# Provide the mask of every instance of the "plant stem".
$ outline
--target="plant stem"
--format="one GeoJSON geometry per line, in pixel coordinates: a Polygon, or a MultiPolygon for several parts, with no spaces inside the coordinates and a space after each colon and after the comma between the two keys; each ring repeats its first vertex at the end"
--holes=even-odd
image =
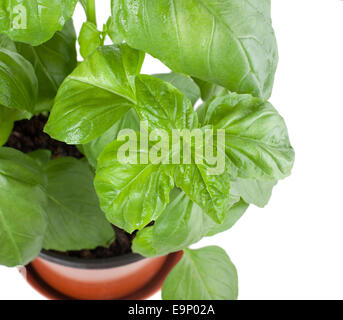
{"type": "Polygon", "coordinates": [[[86,10],[87,20],[90,22],[95,23],[93,24],[97,25],[96,13],[96,9],[95,0],[86,0],[86,10]]]}

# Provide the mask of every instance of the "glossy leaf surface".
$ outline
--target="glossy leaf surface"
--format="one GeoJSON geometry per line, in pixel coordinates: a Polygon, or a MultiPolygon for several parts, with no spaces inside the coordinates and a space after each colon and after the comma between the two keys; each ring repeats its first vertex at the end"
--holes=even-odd
{"type": "Polygon", "coordinates": [[[45,128],[45,130],[49,135],[58,140],[64,141],[70,144],[84,144],[100,136],[113,126],[135,103],[134,82],[135,75],[139,73],[145,55],[138,51],[132,49],[125,45],[120,46],[122,47],[110,46],[99,47],[96,52],[89,57],[77,67],[73,73],[65,80],[59,90],[48,122],[45,128]]]}
{"type": "Polygon", "coordinates": [[[3,33],[10,37],[12,40],[27,43],[36,46],[51,39],[56,32],[62,29],[66,21],[70,19],[74,12],[75,6],[78,0],[24,0],[18,1],[6,0],[2,0],[0,7],[0,33],[3,33]]]}
{"type": "Polygon", "coordinates": [[[112,21],[110,25],[112,29],[111,35],[118,44],[124,39],[130,46],[146,52],[159,59],[175,72],[187,74],[225,87],[231,91],[241,93],[247,93],[268,98],[271,93],[278,58],[276,42],[270,16],[270,0],[168,0],[153,1],[135,0],[117,0],[112,2],[112,21]]]}

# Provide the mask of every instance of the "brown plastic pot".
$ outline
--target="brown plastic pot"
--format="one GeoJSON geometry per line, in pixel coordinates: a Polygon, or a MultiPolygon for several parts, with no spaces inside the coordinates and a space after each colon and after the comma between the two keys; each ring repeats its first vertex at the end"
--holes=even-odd
{"type": "Polygon", "coordinates": [[[38,258],[28,265],[19,269],[31,286],[37,291],[49,299],[56,300],[68,300],[72,299],[85,300],[143,300],[148,298],[160,290],[165,279],[169,273],[181,258],[184,253],[181,251],[165,256],[154,258],[145,258],[136,254],[129,254],[117,257],[105,259],[86,260],[77,258],[69,257],[62,254],[45,251],[43,251],[38,258]]]}

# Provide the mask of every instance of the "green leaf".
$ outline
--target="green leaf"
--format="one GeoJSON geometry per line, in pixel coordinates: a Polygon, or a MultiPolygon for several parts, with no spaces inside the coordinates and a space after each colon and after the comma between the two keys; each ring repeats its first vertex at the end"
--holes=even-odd
{"type": "Polygon", "coordinates": [[[135,103],[134,84],[134,78],[140,71],[144,58],[144,54],[130,48],[125,44],[119,47],[113,46],[106,46],[98,48],[96,52],[89,57],[77,67],[73,73],[64,81],[59,90],[45,130],[50,136],[58,140],[64,141],[70,144],[84,144],[100,136],[113,126],[135,103]]]}
{"type": "Polygon", "coordinates": [[[220,96],[228,94],[228,90],[221,86],[205,81],[195,78],[193,78],[194,81],[200,89],[201,95],[202,100],[205,102],[216,96],[220,96]]]}
{"type": "Polygon", "coordinates": [[[88,56],[96,51],[96,49],[102,45],[101,33],[102,32],[98,31],[97,27],[94,23],[86,21],[83,25],[80,32],[79,39],[80,48],[80,52],[83,58],[87,58],[88,56]]]}
{"type": "Polygon", "coordinates": [[[13,129],[14,123],[15,122],[8,121],[4,121],[0,120],[0,146],[4,145],[7,141],[13,129]]]}
{"type": "MultiPolygon", "coordinates": [[[[123,163],[118,160],[118,150],[128,142],[116,140],[108,145],[100,156],[96,173],[95,182],[95,186],[102,208],[110,222],[130,233],[143,228],[162,213],[169,201],[169,193],[173,186],[173,180],[162,164],[155,165],[150,162],[146,164],[136,164],[138,161],[123,163]]],[[[141,158],[146,151],[138,148],[138,153],[141,158]]],[[[138,137],[137,144],[141,143],[138,137]]]]}
{"type": "Polygon", "coordinates": [[[230,178],[227,164],[225,165],[224,172],[219,175],[209,175],[210,166],[205,163],[203,165],[199,164],[193,165],[179,164],[175,171],[174,176],[175,185],[182,189],[188,196],[192,200],[200,206],[206,214],[210,216],[216,223],[222,223],[224,220],[226,215],[226,211],[229,205],[230,199],[229,195],[230,185],[230,178]]]}
{"type": "Polygon", "coordinates": [[[100,155],[106,146],[110,143],[117,139],[119,132],[123,129],[132,129],[135,131],[139,131],[139,119],[137,114],[134,109],[131,109],[113,126],[101,136],[82,146],[82,151],[85,155],[92,166],[96,168],[97,164],[97,160],[100,155]]]}
{"type": "Polygon", "coordinates": [[[149,125],[155,129],[164,129],[170,131],[174,129],[189,129],[198,128],[198,120],[197,115],[194,111],[191,102],[174,86],[160,79],[145,75],[140,75],[136,77],[136,88],[137,102],[136,110],[141,119],[149,121],[149,125]]]}
{"type": "Polygon", "coordinates": [[[178,89],[191,101],[193,105],[197,102],[200,97],[200,90],[196,83],[195,83],[191,77],[175,73],[169,73],[167,74],[154,74],[153,76],[168,82],[174,86],[178,89]]]}
{"type": "Polygon", "coordinates": [[[19,54],[4,49],[0,49],[0,105],[11,108],[27,111],[31,113],[33,112],[38,93],[38,82],[33,68],[31,64],[19,54]]]}
{"type": "Polygon", "coordinates": [[[0,150],[0,264],[11,267],[19,265],[24,265],[33,260],[39,253],[42,247],[43,240],[46,227],[46,218],[44,209],[46,200],[46,197],[44,189],[46,182],[44,175],[40,170],[36,162],[28,156],[16,150],[2,147],[0,150]]]}
{"type": "MultiPolygon", "coordinates": [[[[168,131],[171,137],[172,130],[178,129],[181,130],[185,129],[189,130],[198,129],[200,133],[200,137],[204,146],[206,145],[205,128],[199,129],[197,115],[194,111],[190,101],[177,89],[168,83],[150,76],[141,76],[136,77],[137,104],[136,109],[141,119],[149,121],[149,127],[156,129],[163,129],[168,131]]],[[[188,142],[183,138],[183,147],[179,146],[183,151],[185,148],[191,149],[191,160],[189,164],[184,164],[184,159],[180,158],[180,165],[173,165],[175,183],[215,221],[219,223],[223,221],[226,210],[229,204],[229,192],[230,186],[229,179],[229,175],[226,165],[222,173],[214,175],[210,174],[211,166],[207,164],[205,157],[203,147],[197,154],[202,157],[202,164],[195,161],[195,148],[201,148],[201,145],[196,145],[197,141],[188,142]]],[[[173,148],[172,153],[175,154],[175,148],[179,150],[181,156],[181,151],[173,142],[173,148]]]]}
{"type": "Polygon", "coordinates": [[[206,215],[204,215],[200,207],[190,200],[186,194],[178,189],[174,189],[170,194],[171,201],[161,215],[155,222],[154,226],[146,228],[138,232],[133,242],[133,251],[146,256],[161,256],[184,249],[190,245],[199,241],[207,234],[214,222],[206,215]]]}
{"type": "Polygon", "coordinates": [[[2,34],[0,34],[0,49],[6,49],[10,51],[17,52],[15,44],[11,39],[6,36],[2,34]]]}
{"type": "Polygon", "coordinates": [[[211,246],[196,250],[184,249],[184,255],[181,260],[168,276],[164,283],[162,290],[162,298],[165,300],[236,300],[238,296],[238,278],[236,269],[228,256],[223,249],[215,246],[211,246]]]}
{"type": "Polygon", "coordinates": [[[14,124],[14,114],[15,114],[17,110],[5,108],[5,107],[0,106],[0,146],[4,145],[7,141],[12,131],[14,124]]]}
{"type": "Polygon", "coordinates": [[[250,205],[248,204],[242,200],[240,200],[232,205],[228,211],[224,221],[222,224],[213,224],[206,235],[208,237],[228,230],[232,228],[244,214],[250,205]]]}
{"type": "Polygon", "coordinates": [[[230,229],[239,219],[244,213],[249,206],[239,199],[231,198],[230,206],[227,209],[225,220],[222,224],[217,224],[212,219],[205,215],[198,205],[197,205],[185,195],[185,193],[175,188],[171,193],[170,198],[170,202],[164,211],[155,222],[153,226],[148,227],[138,232],[133,241],[133,251],[147,257],[161,256],[181,250],[200,241],[203,237],[213,235],[230,229]]]}
{"type": "Polygon", "coordinates": [[[132,251],[145,257],[152,257],[161,256],[167,254],[166,252],[165,254],[164,248],[160,251],[154,247],[153,242],[153,232],[154,228],[150,226],[143,229],[139,231],[138,232],[134,238],[132,244],[132,251]]]}
{"type": "Polygon", "coordinates": [[[251,94],[268,98],[271,94],[278,57],[276,41],[270,18],[270,0],[172,0],[149,1],[137,0],[117,0],[112,2],[112,20],[110,24],[112,38],[118,43],[124,40],[132,47],[147,52],[160,60],[175,72],[187,74],[200,79],[218,84],[234,92],[251,94]]]}
{"type": "Polygon", "coordinates": [[[259,207],[263,208],[267,205],[271,197],[273,188],[278,182],[273,180],[269,181],[264,181],[243,179],[237,178],[236,180],[231,182],[231,192],[241,197],[246,203],[254,204],[259,207]]]}
{"type": "Polygon", "coordinates": [[[41,150],[37,150],[26,154],[29,156],[37,162],[39,166],[44,166],[48,163],[51,158],[52,152],[49,150],[43,149],[39,149],[41,150]]]}
{"type": "Polygon", "coordinates": [[[216,98],[208,107],[204,122],[205,125],[210,124],[217,128],[224,128],[226,131],[226,153],[230,166],[230,172],[232,175],[237,174],[240,178],[266,181],[283,179],[289,175],[293,166],[294,160],[294,153],[289,140],[287,128],[283,119],[271,104],[262,99],[253,97],[249,95],[239,95],[234,93],[223,97],[216,98]]]}
{"type": "Polygon", "coordinates": [[[38,79],[39,93],[38,101],[35,107],[35,113],[37,113],[50,110],[51,108],[58,89],[63,81],[75,68],[77,64],[76,53],[76,36],[74,28],[73,21],[69,20],[65,25],[63,29],[55,34],[54,37],[47,42],[39,46],[32,46],[27,44],[19,43],[16,44],[19,53],[25,58],[33,64],[36,75],[38,79]]]}
{"type": "Polygon", "coordinates": [[[66,21],[72,17],[76,4],[79,0],[23,0],[17,1],[7,0],[3,0],[0,6],[0,32],[5,34],[13,40],[30,44],[36,46],[45,42],[52,38],[56,31],[58,31],[62,29],[66,21]]]}
{"type": "Polygon", "coordinates": [[[47,211],[48,225],[44,241],[44,248],[48,250],[67,251],[73,250],[93,249],[99,246],[107,247],[114,241],[114,232],[111,226],[106,219],[104,214],[100,209],[98,200],[94,189],[93,182],[94,177],[87,162],[67,157],[66,158],[56,159],[51,161],[46,164],[45,169],[48,179],[48,185],[47,189],[48,199],[47,211]]]}
{"type": "Polygon", "coordinates": [[[14,124],[15,121],[21,120],[26,118],[30,118],[31,114],[27,112],[19,110],[6,108],[0,105],[0,146],[1,146],[6,143],[12,131],[14,124]]]}

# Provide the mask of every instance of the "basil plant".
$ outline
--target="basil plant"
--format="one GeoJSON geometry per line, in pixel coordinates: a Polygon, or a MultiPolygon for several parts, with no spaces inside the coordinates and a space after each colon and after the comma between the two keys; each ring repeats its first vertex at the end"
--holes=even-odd
{"type": "Polygon", "coordinates": [[[111,224],[133,235],[132,251],[147,257],[155,257],[183,250],[183,258],[166,279],[162,293],[163,299],[236,299],[238,295],[237,271],[225,251],[215,246],[194,250],[188,247],[202,239],[229,230],[251,205],[265,207],[277,182],[290,175],[294,160],[294,154],[283,118],[269,102],[278,60],[277,46],[270,15],[270,0],[113,0],[111,15],[101,31],[97,26],[94,0],[80,0],[87,18],[78,37],[83,62],[77,62],[76,37],[72,19],[77,0],[23,0],[19,1],[5,1],[0,6],[0,259],[4,266],[24,265],[36,258],[42,249],[62,252],[107,247],[114,241],[115,235],[111,224]],[[16,121],[39,115],[49,116],[44,130],[51,138],[77,147],[85,155],[83,159],[68,157],[52,159],[49,151],[43,149],[27,153],[5,146],[16,121]],[[167,74],[143,75],[141,70],[146,52],[162,62],[173,71],[167,74]],[[220,172],[210,172],[217,166],[198,151],[208,142],[224,160],[220,172]],[[185,162],[186,135],[175,150],[172,137],[175,132],[190,133],[190,154],[185,162]],[[124,162],[118,155],[123,150],[130,151],[134,150],[124,162]],[[170,162],[177,152],[182,155],[179,163],[170,162]],[[111,39],[112,45],[104,45],[106,38],[111,39]],[[210,131],[215,133],[212,140],[206,135],[210,131]],[[198,133],[196,142],[192,141],[194,132],[198,133]]]}

